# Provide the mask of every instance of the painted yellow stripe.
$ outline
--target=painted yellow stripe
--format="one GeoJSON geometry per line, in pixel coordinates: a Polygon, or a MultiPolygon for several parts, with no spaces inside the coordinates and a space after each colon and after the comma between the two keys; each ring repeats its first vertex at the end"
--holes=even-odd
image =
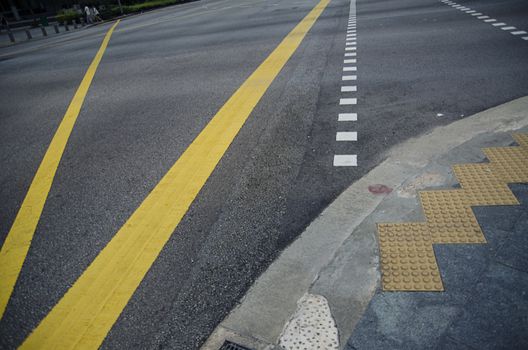
{"type": "Polygon", "coordinates": [[[48,195],[61,158],[73,128],[90,85],[113,32],[119,20],[108,31],[95,57],[89,67],[68,108],[47,150],[24,199],[0,252],[0,317],[3,315],[26,256],[48,195]]]}
{"type": "Polygon", "coordinates": [[[21,348],[72,349],[94,349],[98,348],[180,221],[256,105],[277,75],[298,47],[306,34],[331,0],[322,0],[312,10],[283,40],[279,45],[239,88],[218,112],[161,180],[144,201],[59,302],[25,341],[21,348]]]}

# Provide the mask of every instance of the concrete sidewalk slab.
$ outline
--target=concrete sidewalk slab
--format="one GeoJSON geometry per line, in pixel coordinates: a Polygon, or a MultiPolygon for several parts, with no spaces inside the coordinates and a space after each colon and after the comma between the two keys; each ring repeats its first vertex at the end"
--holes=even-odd
{"type": "Polygon", "coordinates": [[[474,208],[477,219],[487,239],[487,244],[437,245],[435,249],[446,291],[439,293],[410,293],[377,291],[347,344],[345,348],[350,350],[355,349],[525,349],[528,345],[526,330],[528,323],[528,258],[528,185],[515,184],[510,186],[522,205],[514,206],[491,206],[474,208]]]}
{"type": "Polygon", "coordinates": [[[528,128],[528,96],[476,114],[446,126],[437,128],[425,135],[409,140],[387,152],[386,160],[341,194],[305,231],[293,244],[288,247],[251,288],[241,302],[221,324],[203,348],[216,350],[221,344],[218,334],[227,331],[236,334],[241,344],[244,338],[255,340],[270,347],[278,343],[283,328],[297,309],[297,302],[306,293],[325,296],[339,330],[340,348],[344,347],[354,328],[379,286],[379,266],[375,222],[419,221],[423,218],[417,198],[417,189],[453,187],[457,184],[450,166],[457,163],[479,162],[485,159],[481,148],[489,146],[506,146],[512,143],[511,132],[528,128]],[[373,185],[383,185],[392,190],[389,194],[375,194],[367,189],[373,185]]]}

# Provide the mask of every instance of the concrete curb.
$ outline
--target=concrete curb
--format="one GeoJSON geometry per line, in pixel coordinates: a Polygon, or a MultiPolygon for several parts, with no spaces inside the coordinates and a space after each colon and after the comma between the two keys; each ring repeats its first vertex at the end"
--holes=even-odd
{"type": "MultiPolygon", "coordinates": [[[[368,190],[368,185],[383,184],[400,192],[409,181],[424,173],[428,165],[464,143],[485,134],[508,133],[528,126],[528,97],[523,97],[445,126],[437,128],[425,135],[411,139],[393,148],[383,162],[347,189],[310,224],[307,228],[275,261],[250,289],[240,303],[217,328],[202,348],[206,350],[218,349],[225,339],[256,349],[272,349],[288,320],[296,310],[298,300],[307,292],[323,295],[329,299],[331,308],[339,328],[341,348],[345,343],[369,302],[378,285],[379,276],[377,258],[377,243],[373,232],[361,229],[360,225],[387,196],[371,194],[368,190]],[[340,249],[347,239],[347,249],[340,249]],[[346,312],[339,312],[342,307],[346,307],[346,312]],[[324,269],[324,278],[318,279],[324,269]]],[[[423,185],[427,186],[435,183],[425,181],[423,185]]]]}

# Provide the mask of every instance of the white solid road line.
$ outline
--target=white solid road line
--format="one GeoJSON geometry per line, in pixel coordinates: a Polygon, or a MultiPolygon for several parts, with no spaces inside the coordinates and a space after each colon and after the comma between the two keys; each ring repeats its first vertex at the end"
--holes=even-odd
{"type": "Polygon", "coordinates": [[[356,105],[357,103],[357,99],[355,98],[341,98],[339,104],[342,105],[356,105]]]}
{"type": "Polygon", "coordinates": [[[357,166],[357,156],[355,155],[334,155],[334,160],[333,165],[336,166],[357,166]]]}
{"type": "Polygon", "coordinates": [[[347,121],[357,121],[357,113],[339,113],[338,117],[338,121],[342,122],[347,121]]]}
{"type": "Polygon", "coordinates": [[[357,90],[357,86],[342,86],[341,88],[341,92],[356,92],[357,90]]]}
{"type": "Polygon", "coordinates": [[[357,132],[337,132],[336,135],[336,141],[357,141],[357,132]]]}

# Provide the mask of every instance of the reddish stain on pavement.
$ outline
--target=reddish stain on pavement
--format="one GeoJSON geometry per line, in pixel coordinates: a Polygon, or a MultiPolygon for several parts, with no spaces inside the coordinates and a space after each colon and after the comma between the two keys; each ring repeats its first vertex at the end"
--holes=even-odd
{"type": "Polygon", "coordinates": [[[376,194],[387,194],[392,192],[392,188],[382,184],[374,184],[376,185],[372,185],[368,186],[368,189],[371,193],[376,194]]]}

